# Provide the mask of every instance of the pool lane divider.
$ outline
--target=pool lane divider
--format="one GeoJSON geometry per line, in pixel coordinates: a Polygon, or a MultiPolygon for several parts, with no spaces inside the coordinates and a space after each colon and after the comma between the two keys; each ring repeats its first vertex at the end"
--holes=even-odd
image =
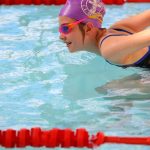
{"type": "MultiPolygon", "coordinates": [[[[66,0],[0,0],[0,5],[61,5],[66,3],[66,0]]],[[[127,2],[132,2],[136,3],[141,2],[146,2],[146,3],[150,2],[150,0],[101,0],[107,5],[114,5],[112,4],[117,5],[122,5],[127,2]]]]}
{"type": "MultiPolygon", "coordinates": [[[[66,2],[66,0],[0,0],[0,5],[21,5],[19,4],[28,5],[33,5],[31,4],[36,5],[43,5],[41,4],[46,5],[58,5],[65,4],[66,2]]],[[[102,0],[105,4],[112,5],[110,4],[120,5],[124,4],[126,0],[102,0]]]]}
{"type": "MultiPolygon", "coordinates": [[[[0,0],[0,5],[61,5],[66,3],[66,0],[0,0]]],[[[150,0],[101,0],[107,5],[122,5],[127,2],[140,3],[138,2],[143,3],[141,2],[146,3],[144,2],[149,3],[150,1],[150,0]]]]}
{"type": "Polygon", "coordinates": [[[74,131],[68,128],[66,129],[62,129],[54,128],[50,130],[42,130],[41,128],[35,127],[37,128],[25,129],[21,129],[17,131],[13,129],[1,130],[0,131],[0,143],[1,147],[10,148],[24,148],[28,146],[37,147],[42,147],[53,148],[57,147],[68,148],[74,147],[79,148],[92,148],[97,147],[103,144],[109,143],[113,144],[126,144],[145,145],[150,146],[150,137],[129,137],[109,136],[105,136],[103,132],[99,132],[95,135],[90,136],[87,130],[83,128],[77,129],[74,131]]]}

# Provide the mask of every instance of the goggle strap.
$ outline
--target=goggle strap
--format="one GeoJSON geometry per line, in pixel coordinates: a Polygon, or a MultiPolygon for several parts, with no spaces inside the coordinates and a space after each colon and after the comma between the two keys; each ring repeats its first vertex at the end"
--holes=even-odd
{"type": "Polygon", "coordinates": [[[69,27],[72,27],[78,24],[88,18],[84,18],[80,20],[70,24],[69,27]]]}

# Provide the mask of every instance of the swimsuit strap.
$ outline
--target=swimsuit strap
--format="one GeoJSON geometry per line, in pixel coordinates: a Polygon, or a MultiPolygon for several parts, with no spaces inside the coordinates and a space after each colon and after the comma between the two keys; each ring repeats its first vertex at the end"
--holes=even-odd
{"type": "MultiPolygon", "coordinates": [[[[101,46],[105,39],[106,39],[111,36],[120,36],[125,34],[110,34],[106,36],[101,40],[102,41],[98,44],[100,45],[101,48],[101,46]]],[[[130,32],[123,29],[115,28],[111,28],[114,30],[124,32],[131,34],[134,34],[130,32]]]]}
{"type": "Polygon", "coordinates": [[[117,28],[111,28],[114,30],[124,32],[131,34],[134,34],[126,30],[117,28]]]}
{"type": "Polygon", "coordinates": [[[121,36],[125,34],[111,34],[106,36],[100,41],[99,46],[100,44],[100,48],[101,46],[105,39],[106,39],[111,36],[121,36]]]}

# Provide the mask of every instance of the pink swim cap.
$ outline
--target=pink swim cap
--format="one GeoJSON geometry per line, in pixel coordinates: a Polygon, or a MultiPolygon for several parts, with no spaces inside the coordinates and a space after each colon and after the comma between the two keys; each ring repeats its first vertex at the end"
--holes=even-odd
{"type": "Polygon", "coordinates": [[[83,23],[92,22],[95,27],[100,28],[101,28],[102,20],[105,13],[105,8],[103,2],[100,0],[67,0],[66,4],[63,7],[60,11],[59,16],[66,16],[73,19],[78,20],[85,18],[88,18],[84,20],[83,23]],[[96,18],[92,18],[90,17],[89,19],[89,16],[97,16],[96,18]]]}

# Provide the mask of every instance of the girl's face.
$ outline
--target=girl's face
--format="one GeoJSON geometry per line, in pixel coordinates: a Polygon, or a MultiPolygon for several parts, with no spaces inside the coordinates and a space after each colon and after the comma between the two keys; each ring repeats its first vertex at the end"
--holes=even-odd
{"type": "MultiPolygon", "coordinates": [[[[64,34],[60,32],[60,34],[59,38],[65,43],[66,43],[66,45],[68,48],[70,52],[75,52],[81,50],[85,49],[84,48],[84,40],[81,30],[79,29],[79,25],[74,26],[71,30],[72,31],[66,34],[64,34]]],[[[59,25],[71,23],[75,22],[75,20],[64,16],[60,16],[59,19],[59,25]]]]}

